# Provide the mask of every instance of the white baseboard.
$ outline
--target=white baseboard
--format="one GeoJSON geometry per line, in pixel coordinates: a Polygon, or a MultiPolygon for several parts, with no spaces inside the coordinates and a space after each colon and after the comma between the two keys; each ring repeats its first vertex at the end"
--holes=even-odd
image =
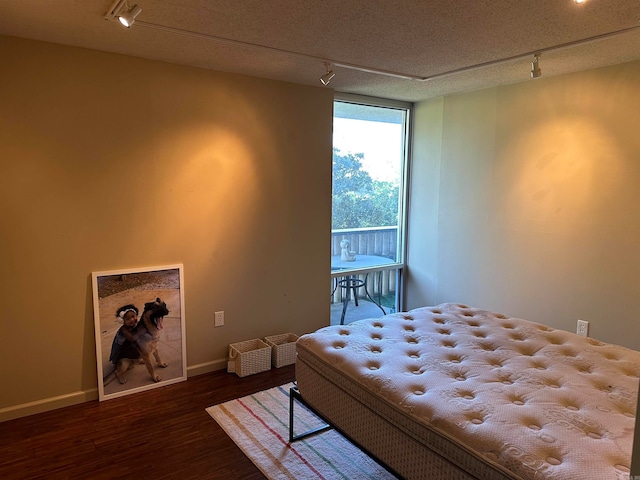
{"type": "MultiPolygon", "coordinates": [[[[0,408],[0,423],[10,420],[57,409],[98,399],[98,390],[97,388],[84,391],[79,391],[58,396],[2,408],[0,408]]],[[[187,367],[187,377],[190,377],[219,370],[226,369],[228,359],[224,358],[187,367]]]]}
{"type": "Polygon", "coordinates": [[[187,376],[191,377],[202,374],[209,373],[214,371],[226,369],[227,367],[227,358],[216,360],[195,365],[189,366],[187,368],[187,376]]]}
{"type": "Polygon", "coordinates": [[[0,408],[0,422],[6,421],[35,414],[85,402],[98,399],[98,393],[97,388],[86,391],[80,391],[21,404],[4,408],[0,408]]]}

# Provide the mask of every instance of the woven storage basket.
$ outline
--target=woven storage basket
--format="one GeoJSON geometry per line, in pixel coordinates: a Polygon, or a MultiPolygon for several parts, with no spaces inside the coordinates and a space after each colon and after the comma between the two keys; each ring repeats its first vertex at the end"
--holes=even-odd
{"type": "Polygon", "coordinates": [[[240,377],[242,377],[271,369],[271,347],[259,339],[253,339],[229,345],[229,371],[234,372],[240,377]]]}
{"type": "Polygon", "coordinates": [[[296,353],[296,341],[298,340],[298,336],[292,333],[283,334],[265,337],[265,342],[272,348],[271,357],[272,365],[277,368],[295,363],[296,353]]]}

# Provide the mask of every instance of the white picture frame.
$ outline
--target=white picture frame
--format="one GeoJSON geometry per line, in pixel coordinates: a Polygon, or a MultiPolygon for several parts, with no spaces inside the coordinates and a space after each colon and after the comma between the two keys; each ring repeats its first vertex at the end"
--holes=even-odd
{"type": "Polygon", "coordinates": [[[92,272],[92,284],[99,401],[107,400],[186,380],[186,343],[184,309],[184,284],[182,263],[164,266],[92,272]],[[132,326],[134,313],[137,322],[132,326]],[[123,332],[125,319],[128,325],[123,332]],[[153,353],[158,353],[159,363],[153,353]],[[137,350],[139,358],[133,358],[137,350]]]}

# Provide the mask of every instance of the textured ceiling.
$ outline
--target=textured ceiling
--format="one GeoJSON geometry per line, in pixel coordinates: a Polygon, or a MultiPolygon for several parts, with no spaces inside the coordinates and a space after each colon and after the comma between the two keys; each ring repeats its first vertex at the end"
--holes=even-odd
{"type": "Polygon", "coordinates": [[[351,64],[424,78],[437,76],[427,81],[399,78],[332,66],[336,74],[329,87],[339,91],[409,101],[414,101],[530,79],[532,52],[542,52],[540,64],[545,77],[640,59],[640,0],[587,0],[579,6],[572,0],[146,0],[134,0],[143,10],[130,30],[104,18],[113,0],[0,0],[0,34],[22,37],[193,66],[318,86],[320,77],[325,71],[323,61],[351,64]],[[580,45],[559,49],[554,48],[626,29],[630,31],[580,45]],[[438,75],[484,63],[491,65],[442,76],[438,75]],[[493,64],[497,61],[513,57],[511,61],[493,64]],[[188,36],[175,30],[193,32],[188,36]]]}

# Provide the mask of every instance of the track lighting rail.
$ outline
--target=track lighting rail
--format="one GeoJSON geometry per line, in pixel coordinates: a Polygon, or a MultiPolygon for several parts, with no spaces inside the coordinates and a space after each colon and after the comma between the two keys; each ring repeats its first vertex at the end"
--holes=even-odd
{"type": "MultiPolygon", "coordinates": [[[[168,33],[238,46],[296,57],[319,61],[340,68],[349,69],[368,73],[424,82],[458,74],[511,62],[532,56],[537,57],[544,53],[575,47],[633,32],[640,29],[640,25],[614,31],[607,33],[543,48],[503,58],[480,63],[426,76],[384,69],[351,63],[289,50],[211,35],[138,20],[135,24],[140,27],[168,33]]],[[[137,8],[136,16],[141,9],[135,5],[129,8],[126,0],[115,0],[110,10],[105,14],[105,18],[110,19],[118,18],[119,13],[126,7],[130,12],[137,8]]],[[[332,70],[328,82],[323,80],[329,72],[328,68],[321,80],[326,86],[335,74],[332,70]]]]}

